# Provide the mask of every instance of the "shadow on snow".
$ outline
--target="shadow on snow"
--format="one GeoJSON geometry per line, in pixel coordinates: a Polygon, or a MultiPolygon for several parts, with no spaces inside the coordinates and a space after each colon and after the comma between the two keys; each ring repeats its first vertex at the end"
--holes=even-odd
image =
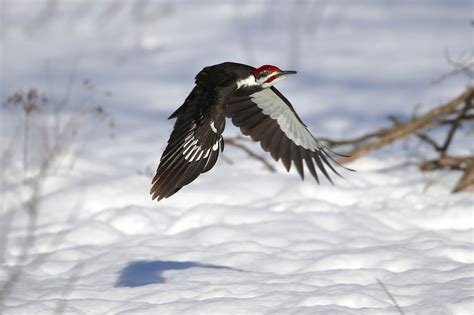
{"type": "Polygon", "coordinates": [[[192,268],[224,269],[242,271],[240,270],[223,266],[204,264],[193,262],[165,261],[135,261],[129,263],[126,267],[121,270],[120,277],[114,287],[134,287],[152,284],[166,283],[166,279],[162,275],[164,271],[172,270],[182,270],[192,268]]]}

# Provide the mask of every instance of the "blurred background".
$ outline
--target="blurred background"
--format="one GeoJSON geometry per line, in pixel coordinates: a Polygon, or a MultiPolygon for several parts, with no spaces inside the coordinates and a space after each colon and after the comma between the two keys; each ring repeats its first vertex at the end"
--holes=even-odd
{"type": "MultiPolygon", "coordinates": [[[[358,177],[345,173],[346,181],[337,182],[337,189],[324,184],[315,192],[313,182],[300,183],[295,173],[289,175],[277,164],[278,174],[271,174],[242,152],[229,146],[213,172],[200,177],[192,188],[184,189],[179,196],[158,204],[151,202],[148,192],[151,180],[173,124],[166,119],[184,100],[194,85],[194,77],[203,67],[227,61],[245,63],[256,67],[265,64],[298,71],[298,75],[277,84],[313,133],[323,138],[342,139],[359,135],[387,126],[390,115],[405,121],[456,97],[472,84],[473,50],[473,5],[471,0],[363,1],[276,1],[255,1],[61,0],[1,0],[0,31],[1,166],[0,261],[3,290],[0,301],[15,297],[15,287],[26,288],[34,282],[41,283],[43,273],[50,274],[62,270],[65,282],[79,278],[80,270],[109,247],[137,258],[149,257],[150,250],[136,253],[122,246],[129,241],[145,244],[159,235],[178,233],[207,224],[227,222],[224,215],[211,220],[200,212],[176,225],[176,220],[209,201],[235,206],[243,202],[260,205],[271,199],[281,201],[284,210],[287,200],[317,198],[310,202],[326,208],[326,202],[339,206],[355,205],[363,195],[376,203],[413,194],[412,204],[398,204],[401,209],[428,202],[426,197],[416,197],[431,188],[434,195],[447,196],[460,175],[443,172],[422,176],[412,163],[435,156],[431,148],[414,137],[372,154],[370,158],[349,166],[358,169],[358,177]],[[81,247],[76,260],[62,257],[48,258],[75,246],[81,247]],[[258,191],[240,176],[256,179],[254,185],[265,188],[258,191]],[[403,184],[408,173],[415,177],[403,184]]],[[[455,139],[453,153],[472,156],[472,140],[467,133],[455,139]]],[[[175,253],[175,249],[189,241],[189,235],[170,245],[152,243],[163,255],[175,253]]],[[[203,252],[192,257],[173,255],[172,259],[198,259],[215,263],[203,252]]],[[[225,136],[235,136],[239,131],[228,122],[225,136]]],[[[104,266],[118,260],[116,256],[104,254],[104,266]]],[[[111,279],[123,266],[103,273],[111,279]]],[[[400,218],[392,229],[396,232],[407,218],[400,218]]],[[[63,289],[54,298],[67,300],[63,289]]],[[[55,308],[61,310],[67,307],[60,303],[55,308]]],[[[258,145],[248,145],[259,153],[258,145]]],[[[300,203],[290,205],[298,209],[300,203]]]]}
{"type": "MultiPolygon", "coordinates": [[[[320,1],[176,1],[96,1],[24,0],[14,1],[2,0],[1,59],[1,99],[5,102],[17,93],[38,93],[38,99],[49,99],[49,115],[57,115],[55,119],[41,121],[42,129],[53,128],[56,138],[70,115],[82,118],[69,122],[68,133],[76,139],[61,140],[78,144],[73,155],[83,152],[90,164],[103,171],[111,160],[132,172],[143,172],[150,176],[165,145],[171,125],[165,118],[181,104],[193,86],[194,76],[205,66],[227,61],[241,62],[255,66],[273,64],[285,69],[296,69],[298,75],[278,85],[316,136],[337,139],[363,134],[386,125],[389,114],[405,121],[415,114],[424,112],[458,95],[472,80],[472,1],[320,1]],[[117,149],[126,147],[128,151],[118,154],[117,149]]],[[[9,155],[21,154],[12,159],[23,162],[23,169],[43,151],[45,132],[25,130],[22,115],[8,109],[2,112],[2,135],[7,138],[29,134],[23,147],[35,146],[25,159],[23,150],[9,155]]],[[[407,155],[425,154],[424,146],[412,145],[407,155]]],[[[226,136],[239,133],[231,124],[227,124],[226,136]]]]}
{"type": "Polygon", "coordinates": [[[455,77],[440,86],[431,84],[453,68],[446,59],[458,60],[469,57],[472,48],[471,1],[348,1],[205,1],[201,2],[183,1],[63,1],[58,0],[22,1],[4,1],[2,3],[2,76],[8,75],[8,80],[2,80],[3,99],[20,87],[45,87],[49,84],[61,91],[72,73],[79,80],[88,78],[103,89],[108,89],[118,97],[116,102],[128,108],[168,112],[178,105],[191,87],[193,76],[205,66],[226,61],[235,61],[257,66],[266,63],[299,70],[299,76],[284,84],[294,103],[301,104],[301,112],[310,115],[314,109],[323,114],[335,107],[343,109],[342,114],[363,115],[365,119],[373,119],[380,110],[391,111],[423,101],[442,101],[443,89],[455,92],[458,87],[466,84],[466,77],[455,77]],[[187,89],[180,88],[187,79],[187,89]],[[311,92],[304,96],[309,87],[311,92]]]}

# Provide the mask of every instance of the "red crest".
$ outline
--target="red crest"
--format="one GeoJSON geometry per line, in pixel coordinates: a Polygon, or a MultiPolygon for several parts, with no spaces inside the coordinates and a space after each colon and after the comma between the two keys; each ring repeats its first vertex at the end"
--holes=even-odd
{"type": "Polygon", "coordinates": [[[282,70],[277,67],[272,65],[264,65],[260,67],[253,70],[252,73],[255,77],[258,77],[262,72],[267,71],[270,73],[281,71],[282,70]]]}

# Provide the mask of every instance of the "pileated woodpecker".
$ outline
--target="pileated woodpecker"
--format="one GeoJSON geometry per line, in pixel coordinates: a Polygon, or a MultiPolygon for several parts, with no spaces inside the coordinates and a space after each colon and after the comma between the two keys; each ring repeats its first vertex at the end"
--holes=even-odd
{"type": "Polygon", "coordinates": [[[184,186],[192,182],[202,173],[209,171],[215,164],[219,154],[224,148],[223,133],[225,126],[225,118],[229,117],[244,135],[248,135],[255,141],[260,142],[263,149],[271,154],[277,162],[280,158],[288,172],[293,162],[302,179],[304,179],[303,160],[312,176],[319,182],[315,164],[332,183],[324,165],[339,175],[330,162],[335,160],[328,154],[328,149],[313,136],[299,117],[290,103],[273,85],[297,71],[284,71],[272,65],[266,65],[256,68],[238,63],[226,62],[220,64],[206,67],[198,73],[195,79],[195,86],[183,104],[168,119],[177,119],[153,180],[150,194],[159,201],[174,194],[184,186]]]}

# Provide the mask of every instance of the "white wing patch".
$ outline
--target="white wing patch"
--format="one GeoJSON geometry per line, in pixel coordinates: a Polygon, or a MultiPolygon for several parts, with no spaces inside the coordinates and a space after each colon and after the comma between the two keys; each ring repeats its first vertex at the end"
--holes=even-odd
{"type": "MultiPolygon", "coordinates": [[[[184,155],[185,160],[190,161],[188,162],[198,161],[202,158],[207,158],[211,151],[211,149],[204,149],[199,145],[197,145],[197,141],[192,134],[191,134],[186,137],[184,142],[182,154],[184,155]]],[[[212,151],[217,151],[221,146],[219,138],[213,146],[212,145],[212,151]]]]}
{"type": "Polygon", "coordinates": [[[215,127],[214,122],[213,120],[210,124],[211,130],[215,133],[216,133],[217,135],[218,131],[215,127]]]}
{"type": "Polygon", "coordinates": [[[265,89],[250,95],[252,100],[258,107],[262,109],[263,114],[270,116],[272,119],[276,120],[280,128],[291,141],[300,146],[313,152],[321,149],[319,144],[315,140],[306,127],[302,124],[284,101],[270,89],[265,89]]]}
{"type": "Polygon", "coordinates": [[[189,134],[185,139],[183,147],[183,151],[182,154],[184,155],[186,160],[190,162],[194,161],[198,161],[202,158],[207,158],[210,152],[210,149],[204,150],[201,146],[197,145],[197,141],[192,134],[189,134]]]}

